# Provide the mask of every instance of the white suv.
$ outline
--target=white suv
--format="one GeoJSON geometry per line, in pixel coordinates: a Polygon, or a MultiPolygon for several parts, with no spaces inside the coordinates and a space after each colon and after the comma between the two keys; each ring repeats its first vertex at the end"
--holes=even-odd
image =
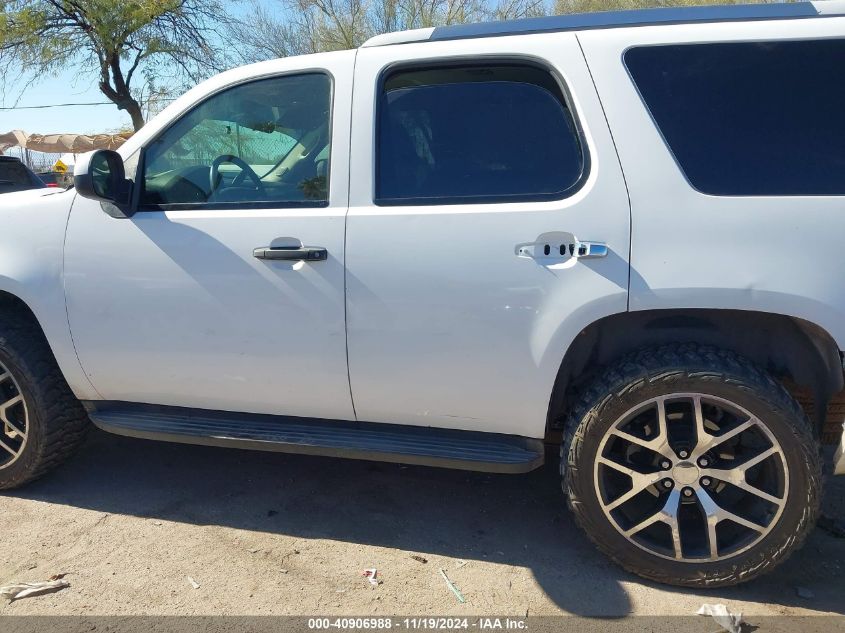
{"type": "MultiPolygon", "coordinates": [[[[13,488],[44,474],[79,444],[90,421],[110,432],[144,438],[516,473],[541,466],[546,444],[560,444],[562,485],[576,519],[600,548],[626,568],[652,579],[691,587],[741,583],[773,568],[804,540],[818,513],[823,466],[820,439],[841,440],[845,330],[845,116],[845,2],[601,14],[439,28],[379,36],[357,50],[269,61],[223,73],[182,96],[116,152],[98,151],[77,162],[74,191],[8,193],[0,204],[0,487],[13,488]]],[[[834,469],[845,472],[841,448],[834,469]]]]}

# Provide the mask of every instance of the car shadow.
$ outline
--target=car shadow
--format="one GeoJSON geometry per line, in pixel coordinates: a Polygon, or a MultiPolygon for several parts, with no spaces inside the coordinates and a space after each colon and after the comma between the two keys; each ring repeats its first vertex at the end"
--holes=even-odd
{"type": "MultiPolygon", "coordinates": [[[[308,539],[322,539],[434,554],[466,560],[480,560],[528,568],[550,600],[562,610],[576,615],[609,618],[628,616],[634,608],[625,584],[653,585],[617,567],[596,550],[571,519],[560,492],[555,456],[549,453],[546,466],[526,475],[496,475],[392,464],[160,443],[113,436],[95,430],[79,456],[57,473],[8,496],[132,516],[200,525],[214,525],[308,539]]],[[[697,595],[702,602],[739,601],[801,606],[845,615],[841,594],[845,581],[838,573],[838,589],[816,598],[810,606],[795,595],[794,586],[832,581],[829,572],[806,565],[808,558],[822,558],[812,549],[834,544],[841,556],[845,543],[817,530],[807,546],[770,575],[742,587],[706,591],[661,587],[662,591],[697,595]]],[[[842,497],[842,485],[835,492],[842,497]]]]}

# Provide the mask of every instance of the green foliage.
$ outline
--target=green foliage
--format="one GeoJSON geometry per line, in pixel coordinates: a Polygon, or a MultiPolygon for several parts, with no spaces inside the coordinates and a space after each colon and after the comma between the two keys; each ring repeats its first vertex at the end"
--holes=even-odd
{"type": "Polygon", "coordinates": [[[151,94],[161,94],[154,80],[179,77],[195,80],[219,69],[218,56],[211,43],[217,31],[228,22],[227,14],[216,0],[0,0],[0,63],[4,84],[26,78],[31,81],[55,74],[58,70],[73,67],[94,74],[104,95],[131,115],[136,130],[143,124],[143,111],[136,95],[144,89],[133,90],[133,79],[141,72],[151,94]]]}

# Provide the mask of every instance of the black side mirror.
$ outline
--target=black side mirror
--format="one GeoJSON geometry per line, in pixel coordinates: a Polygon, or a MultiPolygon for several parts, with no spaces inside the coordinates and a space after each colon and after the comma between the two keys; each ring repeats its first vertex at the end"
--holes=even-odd
{"type": "Polygon", "coordinates": [[[129,217],[131,183],[126,179],[123,160],[117,152],[110,150],[96,150],[81,156],[77,161],[74,170],[74,186],[78,194],[87,198],[100,201],[105,212],[114,217],[129,217]]]}

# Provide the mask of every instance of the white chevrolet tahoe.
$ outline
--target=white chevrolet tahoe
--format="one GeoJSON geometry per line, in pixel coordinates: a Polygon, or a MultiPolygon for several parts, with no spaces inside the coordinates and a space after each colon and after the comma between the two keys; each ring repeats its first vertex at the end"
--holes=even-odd
{"type": "Polygon", "coordinates": [[[376,37],[357,50],[275,60],[225,72],[185,94],[116,151],[95,151],[77,162],[74,190],[11,193],[0,200],[0,488],[18,487],[55,467],[80,443],[91,422],[106,431],[141,438],[513,473],[540,467],[547,444],[560,444],[562,486],[576,520],[601,549],[626,568],[658,582],[711,587],[749,580],[775,567],[803,541],[818,515],[823,471],[845,472],[841,444],[833,466],[824,463],[823,440],[841,442],[845,321],[845,2],[816,3],[628,12],[425,29],[376,37]]]}

